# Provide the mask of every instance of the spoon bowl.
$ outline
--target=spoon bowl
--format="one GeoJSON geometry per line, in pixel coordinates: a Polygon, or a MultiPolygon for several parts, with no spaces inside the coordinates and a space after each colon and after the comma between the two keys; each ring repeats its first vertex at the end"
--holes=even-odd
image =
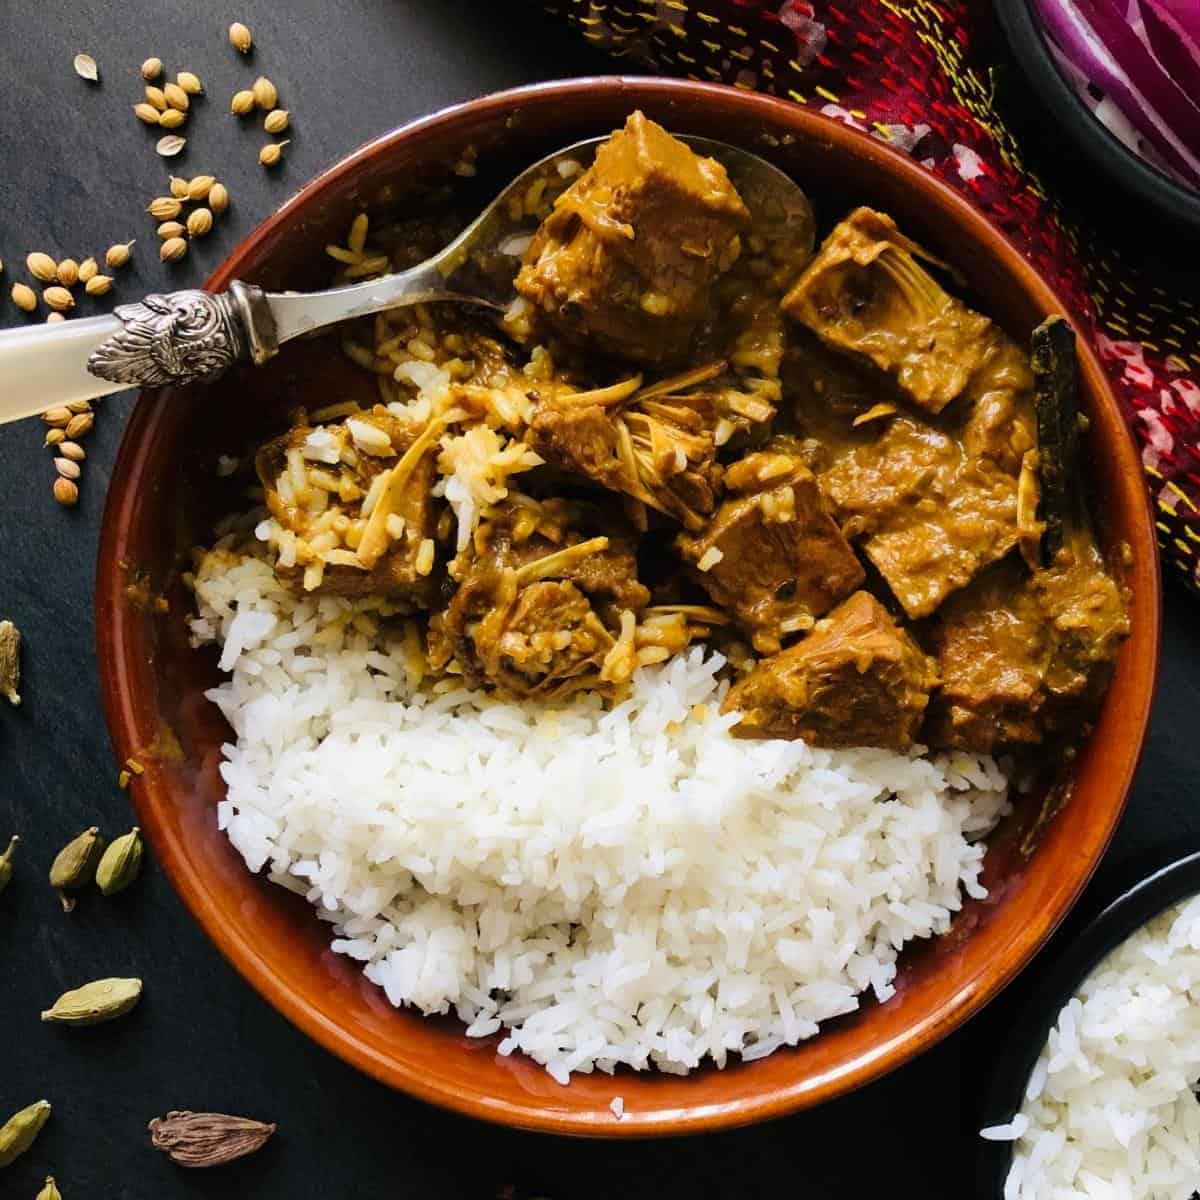
{"type": "MultiPolygon", "coordinates": [[[[186,290],[116,307],[113,314],[64,325],[31,326],[0,333],[0,423],[75,401],[93,399],[131,386],[150,387],[212,382],[240,361],[262,366],[287,342],[337,324],[406,305],[449,301],[483,306],[501,314],[513,302],[513,263],[537,224],[522,202],[534,186],[576,175],[590,164],[603,138],[589,138],[556,150],[523,169],[442,251],[406,270],[323,291],[270,293],[235,279],[223,294],[186,290]]],[[[812,248],[814,225],[812,208],[802,190],[783,172],[752,153],[718,140],[683,135],[682,139],[698,152],[719,160],[757,219],[758,231],[766,240],[783,239],[812,248]]]]}

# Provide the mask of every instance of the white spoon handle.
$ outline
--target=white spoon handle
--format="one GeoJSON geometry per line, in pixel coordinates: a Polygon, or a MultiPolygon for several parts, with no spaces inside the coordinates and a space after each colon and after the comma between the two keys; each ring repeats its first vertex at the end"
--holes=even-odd
{"type": "Polygon", "coordinates": [[[90,373],[87,366],[89,356],[122,328],[118,317],[106,315],[48,325],[32,325],[0,332],[0,422],[11,421],[77,400],[92,399],[121,390],[125,384],[100,378],[90,373]]]}

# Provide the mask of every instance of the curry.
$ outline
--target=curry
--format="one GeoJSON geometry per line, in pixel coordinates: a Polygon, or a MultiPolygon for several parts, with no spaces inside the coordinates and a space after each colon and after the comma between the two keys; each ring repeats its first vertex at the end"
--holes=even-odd
{"type": "Polygon", "coordinates": [[[742,715],[734,731],[745,737],[801,738],[817,747],[926,745],[990,753],[1077,739],[1094,716],[1128,627],[1123,589],[1099,549],[1079,486],[1073,335],[1056,319],[1035,332],[1032,353],[952,292],[952,271],[905,236],[886,215],[861,207],[835,226],[816,251],[801,239],[784,247],[761,234],[752,200],[741,197],[724,170],[637,113],[598,150],[593,164],[542,198],[544,218],[513,269],[517,298],[498,329],[451,305],[384,318],[373,349],[354,356],[379,375],[380,403],[305,414],[256,456],[268,514],[257,530],[282,581],[315,596],[383,596],[422,677],[462,680],[505,696],[559,701],[583,690],[618,698],[635,672],[704,640],[723,652],[730,684],[722,706],[742,715]]]}

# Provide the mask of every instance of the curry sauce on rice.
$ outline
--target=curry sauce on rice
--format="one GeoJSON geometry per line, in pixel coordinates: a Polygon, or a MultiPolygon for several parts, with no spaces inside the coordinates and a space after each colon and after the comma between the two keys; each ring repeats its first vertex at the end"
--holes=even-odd
{"type": "MultiPolygon", "coordinates": [[[[815,250],[810,237],[774,238],[723,169],[636,113],[577,171],[556,171],[523,201],[541,225],[507,264],[518,296],[498,323],[451,304],[391,310],[356,328],[345,351],[378,379],[378,405],[331,404],[301,415],[255,456],[265,507],[197,560],[195,640],[219,642],[230,680],[212,693],[233,726],[220,819],[251,867],[309,896],[339,927],[335,947],[358,958],[395,1003],[458,1013],[477,1036],[505,1030],[501,1051],[525,1050],[558,1076],[622,1063],[677,1071],[795,1043],[869,991],[886,1000],[901,945],[945,930],[964,890],[979,894],[980,840],[1006,807],[1006,779],[990,756],[1070,744],[1086,731],[1126,629],[1123,590],[1098,551],[1075,480],[1076,419],[1064,326],[1040,330],[1031,354],[936,281],[940,267],[881,213],[856,209],[815,250]]],[[[369,244],[361,217],[337,256],[347,278],[396,269],[405,258],[402,232],[369,244]]]]}

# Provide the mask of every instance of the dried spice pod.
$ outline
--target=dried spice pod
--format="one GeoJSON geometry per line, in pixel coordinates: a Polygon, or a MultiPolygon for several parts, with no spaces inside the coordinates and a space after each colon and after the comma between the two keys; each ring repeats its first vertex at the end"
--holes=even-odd
{"type": "Polygon", "coordinates": [[[62,1200],[62,1195],[56,1184],[54,1176],[47,1176],[43,1187],[34,1200],[62,1200]]]}
{"type": "Polygon", "coordinates": [[[87,295],[95,297],[106,295],[111,290],[113,282],[111,277],[104,275],[94,275],[89,278],[85,284],[85,290],[87,295]]]}
{"type": "Polygon", "coordinates": [[[199,1168],[222,1165],[259,1150],[276,1130],[277,1126],[226,1114],[172,1111],[163,1118],[155,1118],[149,1123],[152,1145],[165,1153],[177,1164],[188,1167],[199,1168]]]}
{"type": "Polygon", "coordinates": [[[132,256],[132,246],[136,243],[132,240],[126,243],[116,244],[109,247],[105,255],[105,265],[112,269],[119,269],[127,265],[132,256]]]}
{"type": "Polygon", "coordinates": [[[160,122],[160,111],[152,105],[147,102],[142,102],[133,106],[133,111],[136,117],[144,123],[151,125],[158,125],[160,122]]]}
{"type": "Polygon", "coordinates": [[[144,850],[139,827],[135,826],[130,832],[114,840],[105,851],[96,869],[96,882],[103,896],[115,895],[132,885],[140,874],[144,850]]]}
{"type": "Polygon", "coordinates": [[[228,35],[230,44],[241,54],[247,54],[252,47],[253,41],[250,29],[243,22],[234,22],[229,26],[228,35]]]}
{"type": "Polygon", "coordinates": [[[254,93],[248,89],[236,92],[231,101],[231,110],[233,114],[239,116],[246,115],[253,111],[255,104],[254,93]]]}
{"type": "Polygon", "coordinates": [[[68,289],[59,285],[54,285],[45,289],[43,293],[43,299],[49,308],[56,312],[63,312],[75,306],[74,298],[68,289]]]}
{"type": "Polygon", "coordinates": [[[44,423],[53,427],[64,427],[68,425],[73,415],[70,409],[65,406],[55,406],[43,411],[41,418],[44,423]]]}
{"type": "Polygon", "coordinates": [[[43,444],[44,448],[55,446],[65,443],[66,439],[65,429],[60,427],[57,427],[47,430],[43,444]]]}
{"type": "Polygon", "coordinates": [[[65,321],[66,317],[65,313],[58,311],[51,311],[46,318],[46,323],[56,323],[65,321]]]}
{"type": "Polygon", "coordinates": [[[173,196],[155,197],[145,209],[154,219],[161,221],[169,220],[178,216],[183,208],[181,200],[173,196]]]}
{"type": "Polygon", "coordinates": [[[51,256],[42,252],[32,252],[26,256],[26,266],[32,276],[40,282],[51,283],[57,278],[58,264],[51,256]]]}
{"type": "Polygon", "coordinates": [[[176,108],[171,108],[160,115],[159,123],[163,128],[174,129],[181,127],[186,122],[187,114],[183,111],[176,108]]]}
{"type": "Polygon", "coordinates": [[[12,301],[17,308],[25,312],[31,312],[35,310],[38,302],[36,294],[32,288],[23,283],[15,283],[12,288],[10,294],[12,301]]]}
{"type": "Polygon", "coordinates": [[[89,257],[79,264],[78,273],[78,281],[86,284],[98,274],[98,263],[94,257],[89,257]]]}
{"type": "Polygon", "coordinates": [[[204,90],[201,80],[195,73],[188,71],[177,72],[176,82],[183,91],[189,95],[202,95],[204,90]]]}
{"type": "Polygon", "coordinates": [[[94,57],[86,53],[80,53],[75,56],[73,63],[76,73],[82,78],[90,82],[97,82],[99,78],[98,66],[94,57]]]}
{"type": "Polygon", "coordinates": [[[166,96],[163,89],[153,85],[145,87],[144,91],[145,101],[161,113],[168,108],[168,104],[166,96]]]}
{"type": "Polygon", "coordinates": [[[216,181],[212,175],[200,175],[191,179],[187,186],[187,199],[194,201],[202,201],[208,196],[212,187],[216,181]]]}
{"type": "Polygon", "coordinates": [[[252,92],[255,104],[261,109],[270,111],[276,107],[278,98],[278,90],[272,81],[265,77],[261,76],[254,81],[252,92]]]}
{"type": "Polygon", "coordinates": [[[51,1114],[51,1104],[43,1099],[17,1112],[0,1127],[0,1167],[5,1167],[30,1148],[51,1114]]]}
{"type": "Polygon", "coordinates": [[[281,161],[283,148],[291,142],[286,140],[282,142],[265,144],[259,151],[259,163],[266,167],[273,167],[281,161]]]}
{"type": "Polygon", "coordinates": [[[65,993],[56,1000],[53,1006],[41,1013],[41,1020],[47,1023],[86,1026],[104,1023],[119,1018],[132,1010],[140,999],[143,989],[142,980],[135,978],[109,978],[94,981],[65,993]]]}
{"type": "Polygon", "coordinates": [[[182,237],[174,236],[163,242],[160,248],[160,259],[165,262],[173,262],[178,261],[186,255],[188,247],[187,243],[182,237]]]}
{"type": "Polygon", "coordinates": [[[0,894],[6,888],[12,877],[13,871],[12,861],[15,850],[20,841],[20,836],[14,834],[11,838],[7,848],[0,856],[0,894]]]}
{"type": "MultiPolygon", "coordinates": [[[[85,887],[93,881],[97,866],[104,849],[104,840],[100,835],[97,827],[93,826],[68,843],[55,858],[49,873],[49,883],[58,891],[64,911],[71,912],[76,902],[68,893],[85,887]]],[[[75,488],[70,480],[63,480],[75,488]]]]}
{"type": "Polygon", "coordinates": [[[68,288],[75,286],[79,279],[79,265],[75,260],[68,258],[60,261],[57,267],[57,279],[59,283],[68,288]]]}
{"type": "Polygon", "coordinates": [[[12,706],[17,706],[22,702],[19,692],[21,635],[17,627],[10,620],[2,620],[0,624],[0,695],[4,696],[12,706]]]}
{"type": "Polygon", "coordinates": [[[187,233],[192,237],[201,237],[206,235],[211,231],[213,224],[213,214],[207,207],[201,207],[194,210],[189,214],[186,225],[187,233]]]}
{"type": "MultiPolygon", "coordinates": [[[[73,507],[78,503],[79,493],[77,485],[72,481],[62,477],[57,477],[52,489],[55,500],[64,507],[73,507]]],[[[68,908],[64,899],[64,908],[67,912],[73,906],[73,900],[68,908]]]]}
{"type": "Polygon", "coordinates": [[[170,239],[182,237],[186,231],[186,227],[178,221],[171,220],[162,222],[157,228],[157,235],[162,242],[170,239]]]}
{"type": "MultiPolygon", "coordinates": [[[[86,458],[86,453],[82,446],[73,441],[67,441],[63,440],[59,446],[59,453],[64,457],[76,462],[83,462],[86,458]]],[[[59,430],[61,435],[64,431],[59,430]]]]}
{"type": "Polygon", "coordinates": [[[93,413],[86,411],[74,414],[67,423],[65,427],[65,436],[71,440],[77,440],[87,435],[93,427],[95,418],[93,413]]]}
{"type": "Polygon", "coordinates": [[[163,64],[160,58],[152,57],[145,60],[142,64],[140,69],[142,78],[148,82],[150,82],[160,77],[163,71],[163,64]]]}
{"type": "Polygon", "coordinates": [[[209,191],[208,200],[210,209],[215,213],[221,213],[227,210],[229,205],[229,193],[227,187],[223,183],[215,182],[209,191]]]}
{"type": "Polygon", "coordinates": [[[177,135],[166,135],[156,143],[156,150],[159,155],[165,157],[172,157],[177,155],[185,148],[187,139],[177,135]]]}
{"type": "Polygon", "coordinates": [[[275,135],[283,132],[288,128],[290,116],[288,110],[278,109],[272,109],[264,120],[264,130],[269,134],[275,135]]]}
{"type": "Polygon", "coordinates": [[[64,456],[54,458],[54,465],[59,475],[65,478],[73,480],[79,480],[81,473],[81,469],[78,463],[69,459],[64,456]]]}
{"type": "Polygon", "coordinates": [[[187,91],[176,82],[167,82],[162,89],[168,105],[174,109],[185,112],[190,109],[190,99],[187,91]]]}

